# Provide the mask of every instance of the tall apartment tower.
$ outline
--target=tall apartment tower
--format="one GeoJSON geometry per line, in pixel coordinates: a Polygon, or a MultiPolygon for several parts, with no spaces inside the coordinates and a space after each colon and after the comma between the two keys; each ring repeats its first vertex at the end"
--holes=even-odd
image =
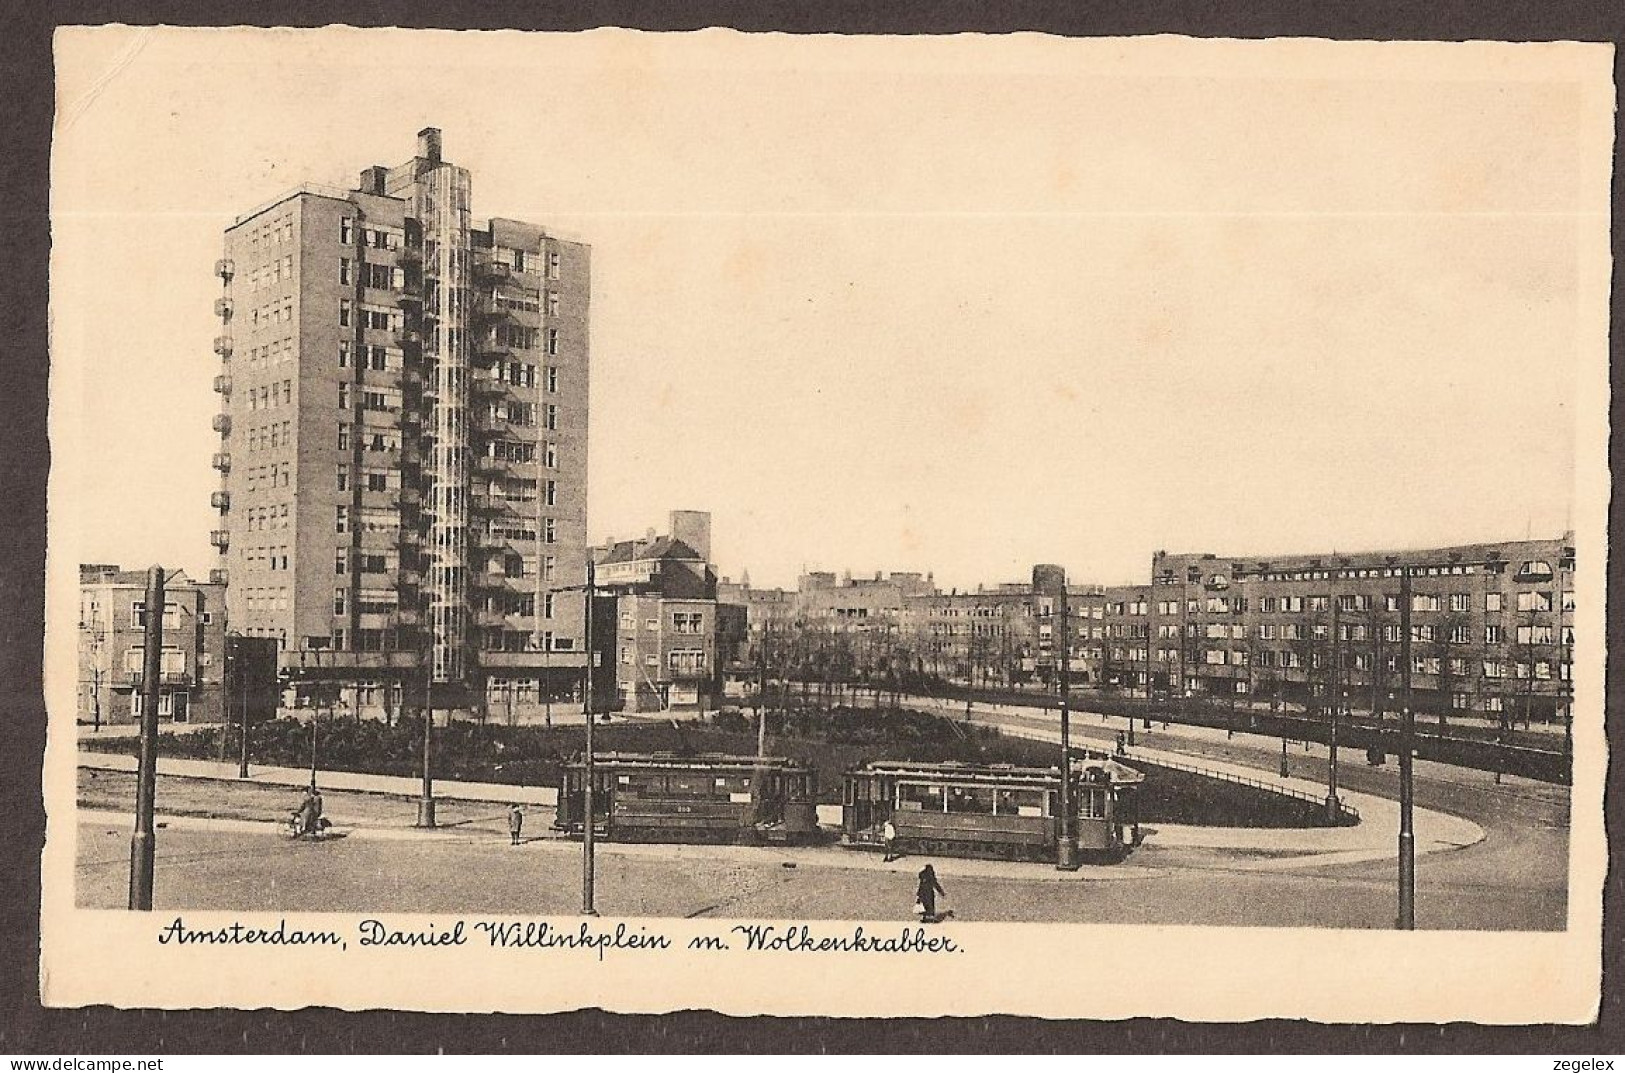
{"type": "Polygon", "coordinates": [[[590,249],[552,236],[542,226],[506,219],[472,223],[470,172],[442,159],[440,130],[421,130],[415,157],[397,167],[369,166],[353,191],[308,185],[240,217],[225,232],[218,301],[221,411],[217,416],[220,528],[215,532],[231,630],[280,640],[283,664],[300,680],[339,682],[344,704],[373,715],[417,706],[431,674],[436,709],[498,703],[508,712],[575,695],[585,666],[582,594],[585,569],[590,249]]]}

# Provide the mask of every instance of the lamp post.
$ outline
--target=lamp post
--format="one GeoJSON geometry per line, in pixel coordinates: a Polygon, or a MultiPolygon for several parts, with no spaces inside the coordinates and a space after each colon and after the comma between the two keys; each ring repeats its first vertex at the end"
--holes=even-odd
{"type": "Polygon", "coordinates": [[[1339,597],[1333,593],[1332,600],[1333,621],[1332,630],[1333,653],[1332,682],[1327,691],[1330,703],[1328,737],[1329,760],[1328,769],[1328,787],[1325,805],[1328,822],[1336,823],[1341,813],[1338,782],[1338,726],[1341,709],[1347,702],[1347,690],[1344,684],[1344,654],[1341,630],[1339,597]]]}
{"type": "Polygon", "coordinates": [[[248,734],[249,728],[248,705],[247,670],[248,661],[240,637],[234,634],[228,641],[228,659],[230,666],[234,668],[235,682],[238,691],[241,724],[238,778],[245,779],[249,778],[248,751],[248,734]]]}
{"type": "Polygon", "coordinates": [[[432,692],[434,681],[434,646],[432,626],[424,648],[424,680],[423,733],[421,745],[421,786],[415,827],[427,829],[436,827],[436,803],[433,793],[432,764],[433,697],[432,692]]]}
{"type": "Polygon", "coordinates": [[[583,915],[598,916],[595,906],[595,844],[594,786],[595,778],[594,739],[594,676],[596,652],[593,646],[593,625],[595,594],[595,565],[589,552],[586,568],[585,600],[586,614],[584,633],[586,650],[585,689],[583,705],[585,720],[583,818],[583,868],[582,879],[583,915]]]}
{"type": "Polygon", "coordinates": [[[161,566],[149,568],[145,608],[140,752],[134,830],[131,841],[128,909],[150,911],[152,907],[155,852],[154,820],[158,713],[162,667],[162,622],[165,599],[165,578],[161,566]]]}
{"type": "Polygon", "coordinates": [[[1413,821],[1413,788],[1414,714],[1412,690],[1411,645],[1411,592],[1409,567],[1402,567],[1400,604],[1401,622],[1401,668],[1402,680],[1399,747],[1400,810],[1398,844],[1398,912],[1396,927],[1400,930],[1414,930],[1415,856],[1415,841],[1413,821]]]}
{"type": "Polygon", "coordinates": [[[1059,705],[1061,736],[1061,786],[1060,801],[1062,813],[1057,853],[1057,869],[1065,871],[1075,871],[1080,867],[1070,788],[1071,779],[1070,756],[1070,718],[1069,703],[1070,681],[1070,627],[1069,604],[1064,573],[1061,573],[1058,610],[1060,619],[1059,638],[1060,649],[1059,670],[1059,705]]]}

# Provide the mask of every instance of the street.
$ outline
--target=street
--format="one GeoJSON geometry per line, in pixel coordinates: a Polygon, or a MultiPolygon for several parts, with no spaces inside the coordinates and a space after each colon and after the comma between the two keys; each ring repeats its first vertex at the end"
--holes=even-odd
{"type": "MultiPolygon", "coordinates": [[[[411,830],[414,802],[406,796],[329,791],[326,811],[350,836],[321,845],[288,840],[278,822],[295,799],[287,789],[165,777],[159,784],[160,808],[170,810],[158,837],[155,908],[178,909],[569,915],[580,911],[581,846],[552,836],[550,809],[529,807],[523,846],[509,846],[502,807],[488,803],[443,801],[438,831],[411,830]]],[[[1267,852],[1156,845],[1154,837],[1121,865],[1089,867],[1069,878],[1044,865],[933,859],[958,920],[1375,928],[1392,927],[1396,895],[1393,859],[1324,867],[1273,868],[1267,852]]],[[[832,847],[784,849],[606,844],[598,850],[597,906],[606,916],[647,916],[891,920],[910,920],[917,858],[884,865],[874,855],[832,847]]],[[[1470,819],[1485,829],[1477,845],[1425,854],[1418,859],[1417,919],[1419,928],[1554,930],[1565,926],[1567,839],[1567,789],[1524,783],[1495,787],[1483,773],[1435,772],[1417,785],[1417,804],[1470,819]]],[[[126,895],[130,822],[123,814],[133,782],[127,773],[82,771],[78,902],[86,907],[121,908],[126,895]]],[[[1191,754],[1265,764],[1269,745],[1239,736],[1232,742],[1195,740],[1159,732],[1154,736],[1191,754]]],[[[1355,764],[1344,767],[1345,786],[1392,795],[1394,772],[1355,764]]],[[[1315,761],[1299,753],[1291,761],[1306,768],[1315,761]]]]}

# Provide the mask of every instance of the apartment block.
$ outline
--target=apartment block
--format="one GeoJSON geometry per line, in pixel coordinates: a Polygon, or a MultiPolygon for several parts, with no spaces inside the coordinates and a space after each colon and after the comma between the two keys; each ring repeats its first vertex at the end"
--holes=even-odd
{"type": "Polygon", "coordinates": [[[537,707],[554,697],[578,697],[585,667],[584,602],[554,592],[586,581],[590,249],[530,222],[472,219],[472,175],[442,158],[441,133],[421,130],[414,157],[397,167],[366,167],[353,190],[307,185],[239,217],[225,232],[218,301],[219,489],[213,496],[222,520],[214,535],[233,630],[279,641],[282,664],[301,681],[338,683],[343,706],[367,715],[418,706],[432,678],[435,707],[537,707]]]}
{"type": "MultiPolygon", "coordinates": [[[[607,647],[604,663],[613,667],[617,707],[627,711],[702,710],[715,705],[720,687],[717,582],[710,560],[710,514],[697,511],[672,511],[667,534],[650,532],[641,540],[610,541],[594,551],[596,583],[613,603],[613,641],[607,647]]],[[[731,619],[728,629],[737,629],[737,623],[731,619]]]]}
{"type": "MultiPolygon", "coordinates": [[[[127,571],[111,564],[85,564],[80,567],[77,719],[93,726],[139,722],[143,700],[147,571],[127,571]]],[[[179,723],[214,723],[223,720],[226,631],[223,586],[192,580],[184,571],[165,572],[159,719],[179,723]]]]}

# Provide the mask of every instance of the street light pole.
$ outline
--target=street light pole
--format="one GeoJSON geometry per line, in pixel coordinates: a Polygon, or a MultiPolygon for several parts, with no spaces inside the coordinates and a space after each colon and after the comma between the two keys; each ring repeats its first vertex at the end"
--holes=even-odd
{"type": "Polygon", "coordinates": [[[1400,815],[1398,877],[1399,883],[1397,929],[1414,931],[1415,855],[1415,841],[1413,821],[1413,764],[1414,714],[1412,688],[1411,645],[1411,591],[1409,566],[1401,568],[1401,663],[1402,687],[1399,743],[1400,815]]]}
{"type": "Polygon", "coordinates": [[[595,594],[595,566],[589,550],[587,565],[585,593],[586,615],[584,632],[586,652],[585,689],[583,708],[585,719],[585,741],[583,807],[583,868],[582,879],[583,915],[598,916],[594,903],[595,889],[595,829],[594,800],[595,767],[594,750],[594,675],[595,651],[593,643],[593,625],[595,594]]]}
{"type": "Polygon", "coordinates": [[[1345,674],[1343,641],[1341,630],[1339,597],[1333,593],[1333,661],[1331,686],[1327,691],[1330,711],[1328,741],[1329,752],[1328,789],[1325,804],[1328,822],[1336,823],[1341,813],[1338,782],[1338,725],[1342,706],[1346,704],[1347,692],[1343,684],[1345,674]]]}
{"type": "Polygon", "coordinates": [[[246,780],[249,776],[248,745],[249,719],[248,715],[247,662],[240,640],[236,646],[234,661],[239,695],[241,722],[241,733],[238,777],[246,780]]]}
{"type": "Polygon", "coordinates": [[[155,848],[154,823],[158,713],[162,667],[162,623],[165,601],[165,577],[160,565],[149,569],[146,593],[142,693],[143,703],[135,823],[131,844],[128,909],[151,911],[153,897],[155,848]]]}
{"type": "Polygon", "coordinates": [[[1071,793],[1069,692],[1070,688],[1070,624],[1069,605],[1065,574],[1061,571],[1058,597],[1059,631],[1059,703],[1061,746],[1061,787],[1060,796],[1061,820],[1057,853],[1057,869],[1067,871],[1076,871],[1080,866],[1073,814],[1074,807],[1071,793]]]}
{"type": "Polygon", "coordinates": [[[421,786],[416,827],[426,829],[436,827],[436,803],[433,794],[432,767],[432,746],[433,712],[432,690],[434,681],[434,646],[431,619],[431,631],[424,649],[425,657],[425,694],[423,710],[423,734],[421,746],[421,786]]]}

